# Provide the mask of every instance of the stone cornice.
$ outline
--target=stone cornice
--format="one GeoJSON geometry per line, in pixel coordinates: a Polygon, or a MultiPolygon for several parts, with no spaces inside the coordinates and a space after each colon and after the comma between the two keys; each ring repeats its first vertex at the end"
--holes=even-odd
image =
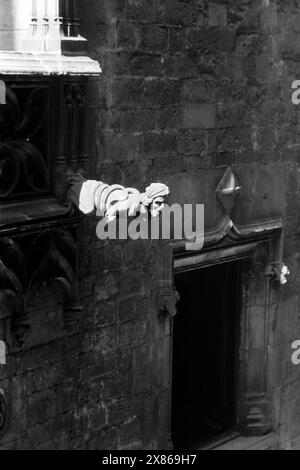
{"type": "Polygon", "coordinates": [[[101,72],[101,68],[98,62],[86,56],[69,56],[57,54],[41,54],[26,52],[12,52],[0,51],[0,74],[5,75],[65,75],[98,76],[101,72]]]}

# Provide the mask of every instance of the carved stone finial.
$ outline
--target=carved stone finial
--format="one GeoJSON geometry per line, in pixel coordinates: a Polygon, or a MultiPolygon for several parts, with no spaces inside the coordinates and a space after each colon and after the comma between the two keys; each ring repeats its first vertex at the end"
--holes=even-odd
{"type": "Polygon", "coordinates": [[[217,192],[217,196],[223,207],[228,215],[230,215],[235,203],[236,198],[238,194],[241,189],[241,187],[238,182],[237,178],[229,166],[226,171],[217,187],[216,192],[217,192]]]}

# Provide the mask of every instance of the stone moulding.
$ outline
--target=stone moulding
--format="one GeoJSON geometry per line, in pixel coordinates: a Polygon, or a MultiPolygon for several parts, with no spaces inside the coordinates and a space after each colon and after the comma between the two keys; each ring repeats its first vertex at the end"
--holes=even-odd
{"type": "Polygon", "coordinates": [[[165,284],[160,285],[158,281],[157,285],[157,289],[155,298],[156,300],[156,308],[159,316],[161,315],[165,316],[168,315],[173,318],[177,313],[177,304],[180,298],[179,294],[176,290],[172,285],[163,285],[165,284]]]}
{"type": "Polygon", "coordinates": [[[281,230],[279,221],[277,227],[273,225],[271,231],[268,226],[257,235],[257,231],[253,231],[251,235],[248,231],[248,239],[231,239],[225,237],[220,241],[205,247],[201,252],[195,254],[181,251],[174,251],[174,257],[173,266],[169,261],[169,273],[173,270],[177,273],[188,272],[192,270],[209,267],[226,262],[238,262],[240,275],[240,301],[241,307],[239,360],[238,375],[239,388],[237,397],[238,427],[241,434],[247,436],[262,435],[272,430],[272,418],[270,392],[268,380],[268,346],[267,333],[269,329],[269,320],[270,312],[273,307],[271,303],[270,288],[271,276],[266,275],[265,267],[269,265],[269,260],[278,257],[278,242],[281,230]],[[260,341],[256,343],[255,355],[251,346],[254,337],[257,338],[257,330],[267,332],[259,337],[260,341]],[[252,297],[257,294],[258,284],[261,297],[259,308],[252,297]],[[260,379],[255,381],[251,375],[254,366],[258,371],[256,377],[260,379]],[[259,316],[255,315],[257,311],[261,312],[259,316]]]}
{"type": "Polygon", "coordinates": [[[284,263],[280,262],[274,262],[268,264],[265,270],[265,276],[269,277],[269,278],[277,281],[282,285],[286,284],[288,282],[287,278],[290,274],[290,272],[288,268],[284,263]]]}
{"type": "MultiPolygon", "coordinates": [[[[232,213],[238,202],[238,198],[243,196],[243,188],[231,167],[228,167],[225,171],[215,190],[215,195],[219,204],[223,209],[223,214],[216,225],[212,228],[205,230],[204,239],[204,244],[203,249],[208,249],[221,243],[245,243],[249,240],[264,238],[280,233],[283,227],[283,220],[282,216],[274,217],[267,217],[255,221],[247,222],[241,226],[237,224],[232,213]]],[[[186,251],[185,246],[185,241],[180,241],[173,244],[176,252],[186,251]]]]}
{"type": "Polygon", "coordinates": [[[171,318],[175,316],[177,312],[177,304],[179,300],[179,294],[175,288],[173,276],[173,251],[172,246],[168,243],[162,243],[158,248],[156,259],[157,259],[155,269],[155,279],[152,291],[152,296],[154,309],[158,317],[167,318],[171,318]]]}
{"type": "Polygon", "coordinates": [[[97,61],[93,60],[86,56],[71,56],[56,54],[49,54],[26,52],[13,52],[0,51],[0,74],[7,75],[14,75],[18,74],[23,76],[32,75],[46,76],[51,75],[68,75],[96,77],[102,73],[100,65],[97,61]]]}
{"type": "MultiPolygon", "coordinates": [[[[278,287],[272,283],[274,279],[284,281],[286,271],[282,263],[283,213],[279,210],[265,211],[263,218],[258,211],[259,216],[248,218],[237,218],[239,204],[243,204],[249,190],[242,172],[236,170],[238,178],[229,167],[219,180],[219,184],[214,187],[212,183],[205,195],[192,191],[188,194],[195,204],[208,195],[207,204],[216,215],[206,230],[204,247],[198,251],[188,251],[184,240],[172,241],[158,248],[155,277],[152,293],[154,318],[158,315],[165,319],[160,324],[160,329],[155,330],[159,352],[170,358],[160,382],[161,390],[172,382],[172,346],[173,316],[176,312],[176,304],[178,297],[175,290],[174,274],[215,266],[222,263],[233,262],[237,263],[240,275],[240,295],[241,313],[239,331],[240,341],[238,373],[239,388],[237,392],[237,416],[239,432],[246,436],[264,435],[272,429],[272,413],[271,392],[269,380],[269,363],[268,336],[274,298],[278,287]],[[266,333],[258,336],[257,331],[263,331],[266,333]],[[250,373],[256,370],[255,377],[250,373]]],[[[206,185],[207,175],[202,173],[193,183],[195,188],[206,185]]],[[[164,434],[167,441],[170,431],[170,418],[166,422],[164,434]]],[[[176,185],[171,181],[171,191],[181,203],[180,194],[175,193],[176,185]]],[[[163,407],[169,409],[172,398],[170,386],[168,405],[163,407]]],[[[180,187],[187,187],[177,178],[176,183],[180,187]]],[[[199,287],[199,312],[201,308],[201,291],[199,287]]],[[[183,203],[188,198],[184,194],[183,203]]]]}
{"type": "Polygon", "coordinates": [[[239,186],[238,181],[235,175],[230,167],[228,167],[216,190],[217,197],[222,205],[227,214],[230,215],[231,212],[235,204],[238,194],[242,188],[239,186]]]}

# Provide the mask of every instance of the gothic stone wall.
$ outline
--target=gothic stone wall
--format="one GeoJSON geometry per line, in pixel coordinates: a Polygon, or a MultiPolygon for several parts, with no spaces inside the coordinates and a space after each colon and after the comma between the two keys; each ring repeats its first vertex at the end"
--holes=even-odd
{"type": "MultiPolygon", "coordinates": [[[[89,151],[92,157],[91,176],[112,183],[118,182],[143,188],[154,178],[167,183],[169,177],[180,172],[193,173],[197,169],[245,165],[260,167],[271,161],[281,162],[285,169],[288,186],[285,226],[285,260],[291,271],[289,284],[277,292],[275,307],[270,319],[270,342],[274,429],[280,438],[279,447],[300,447],[300,367],[290,364],[291,342],[300,338],[299,301],[300,261],[299,214],[300,188],[299,154],[299,109],[291,103],[291,82],[300,78],[300,2],[289,0],[215,0],[80,0],[82,34],[89,38],[90,53],[102,63],[103,77],[91,84],[89,100],[89,151]]],[[[84,308],[81,323],[68,330],[63,329],[61,308],[57,302],[61,295],[55,286],[42,292],[32,301],[30,338],[23,351],[9,351],[7,367],[0,367],[1,385],[9,391],[12,401],[12,419],[10,428],[0,444],[0,449],[17,448],[82,448],[86,449],[149,448],[159,446],[158,432],[164,395],[157,386],[157,359],[164,368],[163,358],[156,359],[153,335],[153,313],[150,308],[155,246],[150,242],[102,242],[95,237],[96,218],[91,217],[82,222],[81,239],[80,288],[84,308]]],[[[0,312],[1,328],[9,344],[9,308],[0,312]]]]}

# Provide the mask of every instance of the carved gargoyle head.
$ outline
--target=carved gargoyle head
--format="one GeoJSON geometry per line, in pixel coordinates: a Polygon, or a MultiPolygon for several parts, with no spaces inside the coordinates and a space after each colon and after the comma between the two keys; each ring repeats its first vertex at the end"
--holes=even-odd
{"type": "Polygon", "coordinates": [[[169,196],[170,192],[169,188],[165,184],[159,183],[153,183],[146,188],[146,192],[141,195],[141,203],[147,207],[151,206],[150,210],[152,217],[157,217],[162,210],[163,210],[166,198],[169,196]]]}
{"type": "Polygon", "coordinates": [[[126,214],[130,217],[135,217],[138,213],[143,214],[147,214],[149,209],[152,217],[157,217],[164,207],[165,200],[170,193],[168,186],[161,183],[153,183],[147,187],[145,193],[140,193],[136,188],[127,188],[118,184],[110,185],[106,184],[101,181],[91,180],[86,180],[81,176],[69,172],[68,177],[68,181],[70,185],[69,197],[84,214],[89,214],[96,208],[98,216],[102,216],[109,222],[113,221],[121,214],[126,214]]]}

